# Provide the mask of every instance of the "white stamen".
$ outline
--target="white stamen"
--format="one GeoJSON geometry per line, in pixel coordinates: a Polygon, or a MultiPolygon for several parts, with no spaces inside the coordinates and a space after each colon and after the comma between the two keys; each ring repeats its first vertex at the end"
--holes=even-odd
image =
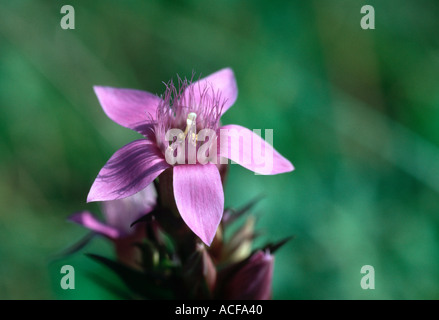
{"type": "Polygon", "coordinates": [[[188,114],[187,119],[187,126],[184,132],[184,136],[185,138],[188,136],[190,142],[194,145],[196,145],[197,138],[196,129],[196,120],[197,114],[193,112],[192,112],[188,114]]]}
{"type": "Polygon", "coordinates": [[[188,114],[187,119],[187,126],[192,126],[192,125],[196,120],[197,114],[193,112],[192,112],[188,114]]]}

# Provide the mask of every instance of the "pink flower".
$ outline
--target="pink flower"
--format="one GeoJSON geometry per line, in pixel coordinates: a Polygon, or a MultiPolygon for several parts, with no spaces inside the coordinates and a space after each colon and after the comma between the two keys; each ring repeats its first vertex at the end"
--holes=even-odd
{"type": "Polygon", "coordinates": [[[233,105],[237,98],[237,85],[233,71],[228,67],[192,83],[186,80],[180,82],[179,90],[170,82],[162,98],[150,93],[131,89],[120,89],[98,86],[94,88],[101,105],[108,117],[117,123],[140,133],[146,138],[134,141],[121,148],[112,156],[99,173],[90,190],[87,201],[105,201],[125,198],[145,188],[166,169],[172,168],[173,190],[176,205],[182,218],[192,231],[207,245],[211,244],[224,211],[224,193],[218,166],[211,161],[219,158],[209,154],[215,146],[218,152],[217,156],[226,158],[260,174],[277,174],[294,170],[291,163],[274,150],[272,146],[248,129],[237,125],[220,126],[220,117],[233,105]],[[255,157],[253,150],[257,145],[267,154],[272,154],[272,167],[261,169],[259,158],[255,157]],[[228,135],[230,131],[252,139],[246,147],[230,143],[228,135]],[[192,157],[201,151],[209,155],[208,162],[192,157]],[[222,139],[212,136],[204,137],[204,132],[220,133],[222,139]],[[168,161],[177,158],[181,161],[168,161]]]}
{"type": "Polygon", "coordinates": [[[73,214],[68,220],[79,224],[113,241],[118,259],[126,264],[136,267],[138,263],[134,243],[139,242],[144,238],[144,229],[136,225],[131,228],[131,224],[146,214],[152,211],[156,203],[156,190],[152,184],[136,194],[123,199],[104,202],[102,204],[102,211],[104,216],[105,222],[99,221],[93,214],[88,211],[84,211],[73,214]]]}

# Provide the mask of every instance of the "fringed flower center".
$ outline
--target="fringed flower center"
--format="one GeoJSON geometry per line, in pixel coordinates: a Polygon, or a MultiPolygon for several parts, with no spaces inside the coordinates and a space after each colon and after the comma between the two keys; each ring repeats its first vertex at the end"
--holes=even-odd
{"type": "Polygon", "coordinates": [[[200,81],[194,83],[186,79],[182,80],[178,79],[179,84],[178,89],[171,80],[167,85],[166,83],[166,91],[162,97],[162,101],[157,109],[157,121],[154,128],[155,138],[159,147],[164,155],[179,156],[179,161],[170,161],[174,164],[188,163],[190,164],[199,163],[190,154],[191,148],[196,153],[201,146],[211,144],[216,140],[212,133],[215,133],[219,126],[219,121],[224,102],[219,91],[217,91],[208,83],[201,84],[200,81]],[[177,154],[182,151],[184,154],[177,154]]]}

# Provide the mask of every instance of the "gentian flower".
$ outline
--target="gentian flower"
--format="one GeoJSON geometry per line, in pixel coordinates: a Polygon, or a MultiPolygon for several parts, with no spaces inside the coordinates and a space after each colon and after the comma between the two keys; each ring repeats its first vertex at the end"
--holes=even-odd
{"type": "Polygon", "coordinates": [[[141,241],[145,235],[144,228],[138,225],[131,226],[132,223],[152,211],[156,203],[156,190],[152,184],[140,191],[140,192],[123,199],[108,201],[102,203],[102,211],[105,221],[103,222],[99,221],[91,212],[87,211],[78,212],[69,217],[68,220],[81,225],[92,231],[109,239],[114,243],[116,253],[118,260],[126,264],[134,267],[138,267],[139,260],[136,254],[136,249],[134,244],[141,241]]]}
{"type": "Polygon", "coordinates": [[[147,187],[167,169],[172,169],[172,187],[176,206],[183,220],[188,226],[205,244],[210,245],[223,215],[224,205],[224,194],[217,160],[226,158],[260,174],[276,174],[291,171],[295,168],[271,146],[250,130],[237,125],[220,126],[220,118],[236,101],[238,92],[234,72],[229,68],[225,68],[197,81],[180,80],[180,87],[178,91],[172,82],[168,83],[164,95],[160,97],[144,91],[97,86],[94,89],[102,108],[109,118],[121,125],[141,133],[146,138],[133,141],[117,151],[101,169],[90,190],[87,201],[105,201],[125,198],[134,194],[147,187]],[[262,158],[255,153],[256,147],[266,155],[271,154],[271,166],[260,167],[262,158]],[[234,143],[233,138],[236,134],[244,139],[243,144],[234,143]],[[199,154],[206,155],[204,161],[200,159],[199,154]]]}

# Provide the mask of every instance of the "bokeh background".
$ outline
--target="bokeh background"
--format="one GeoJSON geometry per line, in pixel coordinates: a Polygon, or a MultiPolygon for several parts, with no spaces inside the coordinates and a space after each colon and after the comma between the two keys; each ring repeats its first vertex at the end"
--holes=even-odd
{"type": "Polygon", "coordinates": [[[274,129],[274,147],[295,164],[296,171],[278,176],[256,176],[240,166],[232,165],[225,190],[227,206],[240,206],[261,193],[266,196],[254,209],[258,229],[264,230],[259,243],[279,240],[292,234],[297,237],[277,253],[273,285],[273,299],[439,299],[439,21],[439,2],[434,0],[407,1],[387,0],[238,1],[102,0],[86,1],[0,0],[0,299],[116,299],[124,296],[124,286],[112,273],[85,256],[86,251],[112,257],[111,246],[102,239],[96,239],[78,253],[62,260],[52,260],[52,256],[87,234],[83,228],[64,221],[72,212],[87,209],[98,212],[98,205],[85,203],[86,195],[99,169],[117,149],[140,136],[110,121],[102,111],[92,89],[93,85],[135,88],[160,94],[165,90],[162,83],[178,75],[190,77],[193,70],[204,76],[228,65],[235,71],[239,89],[239,99],[223,118],[225,124],[233,123],[256,129],[274,129]],[[60,266],[70,263],[76,270],[76,290],[60,289],[60,266]],[[374,5],[376,30],[360,29],[361,7],[366,4],[374,5]],[[60,8],[66,4],[74,5],[76,29],[62,30],[60,8]],[[375,269],[375,290],[361,290],[362,265],[372,265],[375,269]]]}

